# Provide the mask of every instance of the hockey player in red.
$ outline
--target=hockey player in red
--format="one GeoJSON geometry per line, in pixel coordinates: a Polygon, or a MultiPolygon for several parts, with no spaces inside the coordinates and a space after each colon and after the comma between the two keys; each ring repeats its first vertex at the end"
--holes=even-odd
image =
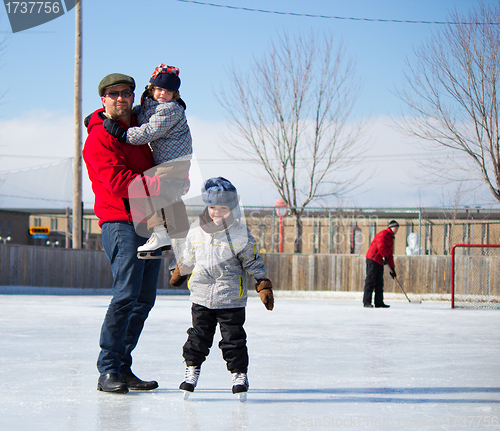
{"type": "Polygon", "coordinates": [[[400,226],[395,220],[389,221],[388,228],[375,235],[366,255],[366,276],[363,300],[364,307],[372,308],[372,293],[375,291],[374,303],[376,308],[388,308],[391,306],[384,304],[383,293],[383,279],[384,265],[390,266],[390,274],[393,279],[396,277],[395,267],[393,258],[394,240],[396,234],[400,226]]]}

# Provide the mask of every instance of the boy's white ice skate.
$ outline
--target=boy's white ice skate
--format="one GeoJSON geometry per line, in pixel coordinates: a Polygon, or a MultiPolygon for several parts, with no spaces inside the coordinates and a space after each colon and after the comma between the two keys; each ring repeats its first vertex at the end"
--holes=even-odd
{"type": "Polygon", "coordinates": [[[232,393],[238,395],[240,402],[245,402],[247,399],[247,393],[249,386],[248,378],[246,373],[232,373],[232,393]]]}
{"type": "Polygon", "coordinates": [[[154,226],[153,232],[151,236],[146,243],[142,246],[138,247],[137,252],[138,250],[137,257],[140,259],[158,259],[169,256],[168,252],[171,248],[171,241],[166,229],[164,226],[154,226]],[[159,249],[165,252],[160,255],[156,256],[152,254],[159,249]]]}
{"type": "Polygon", "coordinates": [[[186,366],[185,377],[184,381],[180,384],[179,389],[184,392],[184,400],[187,400],[192,392],[193,392],[197,384],[199,377],[201,366],[186,366]]]}

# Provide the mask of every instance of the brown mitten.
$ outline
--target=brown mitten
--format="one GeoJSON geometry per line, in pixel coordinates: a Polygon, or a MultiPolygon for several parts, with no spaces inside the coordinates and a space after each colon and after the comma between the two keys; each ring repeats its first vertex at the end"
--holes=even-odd
{"type": "Polygon", "coordinates": [[[261,300],[265,306],[269,311],[272,311],[274,307],[274,300],[271,280],[267,279],[261,279],[256,283],[255,288],[258,293],[259,293],[261,300]]]}
{"type": "Polygon", "coordinates": [[[192,272],[192,268],[186,266],[181,263],[178,263],[175,269],[171,275],[170,281],[170,285],[174,287],[178,287],[182,285],[188,277],[191,272],[192,272]]]}

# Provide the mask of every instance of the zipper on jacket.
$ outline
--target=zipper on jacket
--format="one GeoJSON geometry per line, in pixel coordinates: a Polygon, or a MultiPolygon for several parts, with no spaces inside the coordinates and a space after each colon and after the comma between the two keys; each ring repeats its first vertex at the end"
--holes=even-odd
{"type": "MultiPolygon", "coordinates": [[[[214,247],[215,233],[212,233],[211,236],[210,248],[211,248],[209,255],[209,260],[210,258],[209,265],[209,269],[210,267],[209,273],[212,278],[213,278],[211,274],[213,274],[214,266],[213,264],[214,260],[213,258],[214,254],[214,247]]],[[[210,295],[210,307],[208,308],[211,308],[213,304],[213,299],[215,288],[216,283],[215,282],[215,278],[214,280],[211,284],[210,295]]]]}
{"type": "Polygon", "coordinates": [[[245,289],[243,278],[242,279],[241,275],[238,275],[240,287],[240,290],[238,298],[239,299],[243,296],[245,289]]]}
{"type": "Polygon", "coordinates": [[[129,200],[125,198],[122,198],[122,200],[124,204],[126,213],[127,213],[128,217],[128,223],[131,224],[132,224],[132,219],[130,205],[129,200]]]}

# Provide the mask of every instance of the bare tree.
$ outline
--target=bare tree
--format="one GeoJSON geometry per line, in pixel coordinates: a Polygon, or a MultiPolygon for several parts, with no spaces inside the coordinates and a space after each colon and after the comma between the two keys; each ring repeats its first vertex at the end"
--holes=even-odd
{"type": "Polygon", "coordinates": [[[473,9],[465,16],[459,16],[457,12],[450,14],[453,24],[449,24],[443,29],[434,33],[428,41],[415,51],[416,62],[408,66],[405,76],[406,87],[398,93],[409,109],[412,116],[402,117],[399,127],[410,136],[421,138],[429,144],[429,148],[443,150],[433,163],[425,165],[422,174],[433,181],[449,182],[474,180],[476,184],[486,184],[496,200],[500,201],[500,145],[500,101],[497,97],[500,73],[500,4],[488,5],[481,3],[477,9],[473,9]]]}
{"type": "Polygon", "coordinates": [[[341,44],[335,49],[332,35],[319,40],[313,33],[307,38],[300,36],[290,38],[286,33],[278,37],[261,59],[255,59],[251,70],[246,74],[233,69],[230,73],[231,92],[228,96],[222,91],[223,105],[227,112],[231,130],[240,139],[227,140],[227,146],[262,166],[267,173],[269,179],[286,203],[295,219],[295,252],[301,252],[302,227],[301,217],[307,205],[320,199],[343,194],[351,189],[359,173],[358,165],[353,162],[360,155],[359,142],[365,125],[348,123],[359,91],[359,84],[354,75],[354,63],[346,57],[345,47],[341,44]]]}

